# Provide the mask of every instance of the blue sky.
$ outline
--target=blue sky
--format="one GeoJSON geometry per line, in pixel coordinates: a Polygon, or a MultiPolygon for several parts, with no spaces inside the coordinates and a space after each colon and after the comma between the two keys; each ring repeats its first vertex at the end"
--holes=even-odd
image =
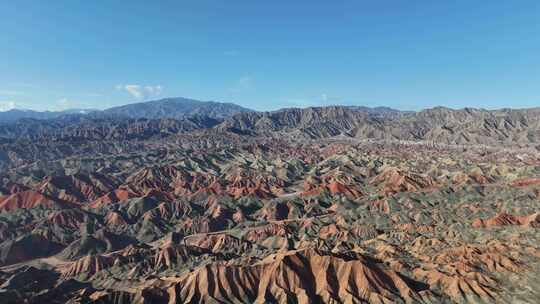
{"type": "Polygon", "coordinates": [[[344,1],[136,1],[50,1],[0,0],[0,110],[13,107],[56,110],[68,108],[104,108],[133,102],[172,96],[231,102],[259,110],[332,104],[384,106],[413,110],[440,105],[458,108],[469,106],[491,108],[540,106],[540,1],[416,1],[412,0],[344,1]]]}

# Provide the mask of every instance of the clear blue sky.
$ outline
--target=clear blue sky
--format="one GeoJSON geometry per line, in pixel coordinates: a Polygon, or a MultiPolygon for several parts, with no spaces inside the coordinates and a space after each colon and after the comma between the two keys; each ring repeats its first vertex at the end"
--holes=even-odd
{"type": "Polygon", "coordinates": [[[0,110],[12,107],[55,110],[74,107],[101,108],[160,97],[181,96],[205,100],[228,101],[259,110],[270,110],[282,107],[334,104],[381,105],[414,110],[440,105],[457,108],[469,106],[491,108],[540,106],[540,1],[473,1],[469,0],[445,1],[384,0],[370,1],[134,1],[48,1],[0,0],[0,110]]]}

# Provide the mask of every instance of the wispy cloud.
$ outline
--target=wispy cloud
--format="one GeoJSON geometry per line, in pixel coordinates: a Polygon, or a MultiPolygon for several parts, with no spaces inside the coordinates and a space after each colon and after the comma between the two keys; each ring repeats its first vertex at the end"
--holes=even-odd
{"type": "Polygon", "coordinates": [[[125,91],[137,99],[144,99],[156,97],[161,95],[163,90],[163,86],[159,85],[152,86],[148,85],[144,86],[135,84],[127,84],[123,85],[116,85],[116,89],[121,91],[125,91]]]}
{"type": "Polygon", "coordinates": [[[244,76],[235,81],[235,83],[228,90],[232,93],[240,93],[251,89],[255,86],[254,85],[252,77],[248,76],[244,76]]]}
{"type": "Polygon", "coordinates": [[[58,100],[57,99],[56,105],[57,103],[57,110],[65,110],[73,107],[73,106],[77,103],[67,98],[63,98],[58,100]]]}
{"type": "Polygon", "coordinates": [[[10,101],[0,101],[0,112],[8,111],[13,109],[16,108],[16,104],[15,101],[8,100],[10,101]]]}
{"type": "Polygon", "coordinates": [[[329,96],[328,94],[324,93],[320,95],[321,104],[327,105],[330,104],[336,104],[340,102],[341,100],[341,98],[333,96],[329,96]]]}
{"type": "Polygon", "coordinates": [[[328,95],[326,93],[322,93],[324,94],[321,94],[321,98],[322,102],[327,102],[328,100],[328,95]]]}

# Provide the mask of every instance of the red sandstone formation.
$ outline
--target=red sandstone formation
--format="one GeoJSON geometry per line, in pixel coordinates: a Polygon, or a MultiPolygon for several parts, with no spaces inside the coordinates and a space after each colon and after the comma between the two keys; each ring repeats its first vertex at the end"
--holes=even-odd
{"type": "Polygon", "coordinates": [[[61,204],[56,202],[52,199],[47,196],[35,191],[31,190],[27,190],[22,192],[18,192],[8,195],[0,196],[0,210],[6,211],[10,211],[21,208],[31,208],[35,207],[39,205],[50,207],[61,206],[61,204]]]}
{"type": "Polygon", "coordinates": [[[185,302],[196,301],[209,302],[213,300],[222,301],[234,301],[243,302],[247,300],[256,303],[265,303],[269,301],[309,303],[313,299],[317,298],[326,303],[334,301],[382,303],[392,303],[398,301],[414,302],[429,298],[429,294],[400,275],[379,265],[360,255],[354,254],[347,256],[335,256],[321,254],[313,250],[282,252],[268,257],[261,262],[250,266],[227,266],[219,264],[213,264],[200,268],[177,279],[169,290],[170,302],[185,302]]]}
{"type": "Polygon", "coordinates": [[[113,264],[113,259],[102,255],[88,255],[66,265],[63,268],[62,274],[66,277],[72,277],[77,276],[83,274],[86,276],[91,276],[100,271],[107,268],[113,264]]]}
{"type": "Polygon", "coordinates": [[[540,227],[540,213],[536,213],[526,216],[516,216],[502,212],[491,218],[483,220],[481,219],[476,219],[472,224],[473,227],[478,228],[497,226],[515,225],[531,227],[540,227]]]}
{"type": "Polygon", "coordinates": [[[102,206],[107,204],[120,202],[126,200],[130,198],[137,197],[137,194],[136,194],[124,189],[117,189],[100,197],[88,205],[91,208],[98,208],[102,206]]]}
{"type": "Polygon", "coordinates": [[[512,186],[519,187],[525,187],[529,186],[540,185],[540,178],[528,178],[524,179],[520,179],[515,181],[511,183],[512,186]]]}
{"type": "Polygon", "coordinates": [[[428,188],[434,187],[437,185],[433,179],[427,176],[411,173],[406,173],[394,167],[386,167],[371,181],[371,184],[382,187],[380,192],[386,195],[402,192],[413,192],[428,188]]]}

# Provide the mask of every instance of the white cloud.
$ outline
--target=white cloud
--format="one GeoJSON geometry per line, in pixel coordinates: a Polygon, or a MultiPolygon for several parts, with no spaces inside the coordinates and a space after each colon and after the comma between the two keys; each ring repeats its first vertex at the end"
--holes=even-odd
{"type": "Polygon", "coordinates": [[[138,85],[125,85],[125,90],[133,96],[138,99],[143,97],[143,92],[140,86],[138,85]]]}
{"type": "Polygon", "coordinates": [[[146,85],[148,86],[144,86],[133,84],[127,84],[125,85],[117,85],[116,88],[118,90],[125,91],[137,99],[144,99],[156,97],[161,95],[163,90],[163,86],[159,85],[152,86],[146,85]]]}
{"type": "Polygon", "coordinates": [[[158,86],[146,86],[144,87],[144,91],[148,93],[149,95],[153,96],[157,96],[161,95],[163,89],[161,85],[156,85],[158,86]]]}
{"type": "Polygon", "coordinates": [[[70,100],[66,98],[62,98],[56,102],[58,106],[58,110],[65,110],[71,107],[74,103],[70,100]]]}
{"type": "Polygon", "coordinates": [[[13,109],[16,108],[16,103],[13,101],[0,101],[0,112],[8,111],[13,109]]]}

